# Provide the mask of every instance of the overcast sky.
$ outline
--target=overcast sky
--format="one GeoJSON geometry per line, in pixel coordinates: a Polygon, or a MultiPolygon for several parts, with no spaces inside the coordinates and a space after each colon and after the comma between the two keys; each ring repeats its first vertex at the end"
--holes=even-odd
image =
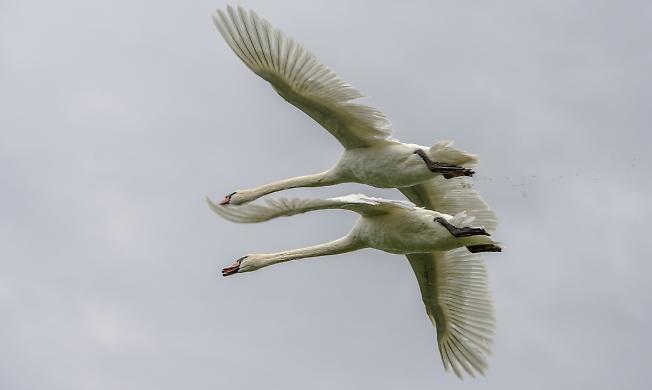
{"type": "MultiPolygon", "coordinates": [[[[286,177],[324,170],[337,160],[342,148],[326,131],[278,97],[268,85],[239,63],[208,18],[220,1],[0,1],[0,389],[38,389],[462,389],[649,388],[652,312],[650,225],[652,89],[652,4],[648,1],[419,1],[408,6],[392,1],[247,1],[242,3],[302,43],[343,78],[369,96],[365,101],[387,113],[400,140],[429,145],[446,138],[482,157],[474,182],[501,218],[497,236],[507,251],[485,256],[498,319],[495,346],[487,377],[462,381],[444,371],[436,347],[435,332],[425,314],[415,279],[404,257],[371,250],[280,265],[224,280],[218,270],[244,254],[294,248],[337,238],[349,230],[356,217],[344,211],[325,211],[253,225],[233,225],[212,214],[203,200],[286,177]]],[[[357,192],[401,199],[399,191],[346,185],[319,189],[294,190],[284,195],[331,196],[357,192]]]]}

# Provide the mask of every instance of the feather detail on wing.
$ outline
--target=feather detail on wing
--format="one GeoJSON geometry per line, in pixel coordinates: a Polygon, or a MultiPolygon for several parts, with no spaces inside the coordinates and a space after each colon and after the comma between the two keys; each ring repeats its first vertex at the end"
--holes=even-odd
{"type": "Polygon", "coordinates": [[[412,202],[418,206],[448,214],[455,215],[465,210],[467,215],[474,218],[473,224],[477,226],[482,226],[490,232],[495,230],[497,225],[497,219],[495,214],[480,195],[465,178],[461,177],[446,179],[441,176],[437,176],[426,182],[410,187],[399,188],[400,191],[412,202]]]}
{"type": "Polygon", "coordinates": [[[206,199],[209,206],[216,214],[230,221],[240,223],[251,223],[262,222],[282,216],[289,216],[322,209],[344,209],[353,211],[363,215],[382,214],[394,208],[408,208],[413,209],[417,208],[410,202],[380,199],[358,194],[326,199],[282,198],[275,198],[265,199],[265,204],[251,203],[239,206],[228,205],[224,206],[213,203],[210,199],[206,199]]]}
{"type": "Polygon", "coordinates": [[[328,130],[346,148],[366,147],[390,142],[390,124],[386,117],[377,109],[352,102],[363,95],[340,78],[331,70],[319,62],[312,54],[267,21],[258,17],[253,11],[247,12],[239,6],[236,12],[232,7],[228,6],[226,12],[219,9],[213,19],[220,33],[237,56],[255,73],[270,83],[277,92],[287,101],[306,113],[328,130]]]}
{"type": "MultiPolygon", "coordinates": [[[[472,254],[465,248],[459,248],[451,251],[414,254],[406,255],[417,277],[428,316],[436,327],[439,350],[446,370],[452,369],[460,379],[464,371],[473,377],[476,373],[484,373],[487,367],[487,359],[491,352],[495,323],[495,317],[492,300],[488,287],[487,276],[484,262],[479,254],[472,254]]],[[[497,224],[497,217],[480,195],[465,178],[460,177],[448,179],[438,176],[427,182],[411,187],[399,189],[404,195],[418,206],[459,217],[473,218],[473,226],[483,226],[489,231],[494,231],[497,224]]]]}
{"type": "Polygon", "coordinates": [[[477,373],[484,374],[487,367],[487,358],[491,353],[495,324],[495,315],[491,296],[488,289],[487,276],[484,263],[479,255],[470,253],[464,248],[458,248],[452,251],[444,252],[420,253],[407,255],[418,281],[426,311],[436,329],[438,346],[444,366],[447,371],[451,369],[461,379],[464,371],[473,377],[477,373]]]}

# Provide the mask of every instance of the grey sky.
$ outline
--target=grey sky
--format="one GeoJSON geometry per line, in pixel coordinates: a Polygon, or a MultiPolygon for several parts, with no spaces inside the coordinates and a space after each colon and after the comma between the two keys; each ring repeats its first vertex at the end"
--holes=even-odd
{"type": "MultiPolygon", "coordinates": [[[[556,388],[628,389],[649,387],[652,253],[647,232],[652,211],[649,155],[652,91],[652,5],[645,1],[501,1],[497,2],[423,1],[406,6],[387,1],[248,1],[243,3],[302,43],[323,62],[370,97],[365,101],[388,114],[398,139],[428,145],[447,138],[482,157],[475,183],[500,216],[498,237],[508,249],[503,254],[486,256],[497,313],[497,335],[487,377],[463,382],[442,370],[433,330],[423,310],[416,281],[404,258],[371,250],[281,265],[225,280],[218,270],[243,254],[293,248],[335,238],[347,232],[356,217],[345,212],[323,212],[255,225],[233,225],[217,218],[204,204],[204,194],[217,199],[233,190],[327,168],[339,157],[340,145],[308,118],[282,100],[232,54],[208,19],[212,10],[226,4],[212,1],[1,1],[0,15],[0,389],[313,389],[556,388]]],[[[399,192],[349,185],[290,192],[294,195],[327,196],[358,192],[400,199],[399,192]]]]}

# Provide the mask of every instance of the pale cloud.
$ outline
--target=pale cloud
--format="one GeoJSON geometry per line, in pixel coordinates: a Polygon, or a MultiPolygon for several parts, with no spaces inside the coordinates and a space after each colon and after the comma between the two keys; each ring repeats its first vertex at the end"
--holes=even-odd
{"type": "MultiPolygon", "coordinates": [[[[335,71],[369,96],[366,102],[383,110],[392,119],[398,139],[428,145],[447,138],[482,157],[475,183],[501,217],[498,236],[508,250],[486,258],[497,311],[496,342],[487,377],[462,382],[442,371],[433,330],[423,310],[414,276],[403,258],[371,250],[275,267],[224,280],[217,270],[245,253],[297,247],[335,238],[349,230],[353,216],[331,211],[243,227],[220,220],[204,205],[205,194],[217,198],[236,189],[325,169],[337,159],[341,146],[316,124],[283,101],[231,53],[210,22],[209,13],[225,4],[206,1],[29,2],[8,0],[0,4],[0,234],[1,388],[95,389],[262,388],[310,389],[397,388],[646,388],[652,379],[648,369],[652,257],[646,234],[650,216],[649,143],[652,58],[649,53],[652,9],[646,2],[577,1],[472,3],[453,1],[416,1],[407,6],[385,1],[251,1],[244,3],[304,44],[335,71]]],[[[291,191],[293,195],[330,196],[356,192],[400,198],[397,191],[347,185],[291,191]]]]}

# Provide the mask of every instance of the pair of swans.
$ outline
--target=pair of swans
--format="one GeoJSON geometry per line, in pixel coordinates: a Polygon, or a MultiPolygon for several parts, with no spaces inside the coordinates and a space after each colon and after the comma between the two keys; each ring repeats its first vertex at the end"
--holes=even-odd
{"type": "Polygon", "coordinates": [[[235,222],[250,223],[322,209],[344,209],[354,211],[361,216],[348,235],[328,243],[271,254],[248,254],[222,270],[223,276],[252,271],[270,265],[297,259],[338,254],[369,247],[396,254],[405,254],[417,277],[426,311],[436,330],[440,354],[446,370],[452,369],[456,375],[484,373],[493,338],[495,318],[484,263],[477,253],[501,251],[489,235],[496,227],[496,217],[478,193],[463,178],[474,174],[470,167],[477,163],[476,156],[455,148],[447,140],[430,147],[403,143],[391,138],[389,121],[376,109],[354,102],[361,94],[341,79],[293,40],[255,14],[238,7],[237,11],[229,6],[225,12],[218,10],[213,19],[220,33],[237,56],[255,73],[270,83],[279,95],[314,119],[334,136],[344,146],[344,152],[333,168],[321,173],[286,179],[256,188],[235,191],[216,204],[208,200],[209,206],[220,216],[235,222]],[[249,203],[265,195],[290,188],[327,186],[345,182],[361,183],[377,187],[399,189],[411,202],[388,200],[355,195],[326,199],[271,199],[265,204],[249,203]]]}

